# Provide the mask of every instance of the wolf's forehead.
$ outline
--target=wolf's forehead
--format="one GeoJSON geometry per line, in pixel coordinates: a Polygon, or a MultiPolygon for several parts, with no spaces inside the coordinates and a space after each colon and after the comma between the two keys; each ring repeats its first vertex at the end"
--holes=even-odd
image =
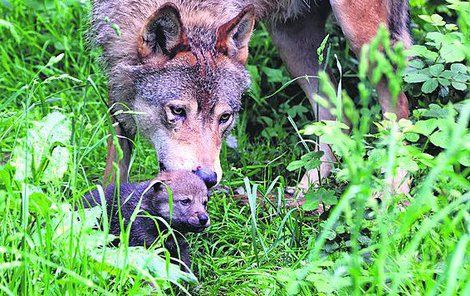
{"type": "Polygon", "coordinates": [[[145,86],[137,89],[146,100],[156,101],[163,104],[175,100],[196,100],[199,106],[205,109],[211,108],[216,104],[220,102],[226,103],[236,110],[240,109],[240,99],[241,95],[246,89],[248,79],[243,70],[226,69],[219,66],[213,66],[202,60],[194,65],[179,65],[167,68],[162,71],[144,76],[141,82],[145,86]]]}
{"type": "Polygon", "coordinates": [[[189,182],[184,181],[186,180],[179,180],[179,184],[175,186],[172,188],[174,197],[178,199],[186,198],[187,196],[191,196],[192,198],[201,199],[207,198],[207,190],[205,186],[205,185],[196,184],[189,182]]]}
{"type": "Polygon", "coordinates": [[[216,29],[211,28],[203,26],[194,26],[187,30],[187,35],[190,47],[193,51],[208,52],[213,53],[215,49],[216,39],[216,29]]]}

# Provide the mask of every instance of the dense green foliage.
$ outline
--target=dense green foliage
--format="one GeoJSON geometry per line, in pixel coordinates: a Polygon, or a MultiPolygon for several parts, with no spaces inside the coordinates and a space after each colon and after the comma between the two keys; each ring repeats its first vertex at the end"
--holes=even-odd
{"type": "MultiPolygon", "coordinates": [[[[340,117],[346,115],[351,127],[337,121],[315,122],[304,94],[288,76],[263,25],[259,23],[252,39],[249,69],[253,82],[250,92],[243,99],[243,108],[230,140],[232,145],[224,144],[221,157],[224,174],[221,189],[214,193],[209,203],[212,225],[206,233],[188,236],[192,249],[194,274],[185,274],[169,263],[166,253],[159,243],[152,249],[106,246],[111,236],[94,228],[101,209],[75,212],[71,210],[83,194],[100,182],[105,166],[106,142],[112,129],[106,104],[107,92],[106,80],[97,61],[98,51],[89,49],[84,33],[87,27],[88,1],[72,0],[61,1],[5,0],[0,3],[0,218],[0,291],[5,295],[110,294],[186,293],[203,295],[252,294],[274,295],[293,294],[345,295],[358,294],[470,295],[469,247],[470,241],[469,189],[470,141],[469,125],[470,103],[468,99],[470,48],[470,3],[456,0],[439,1],[411,0],[412,32],[416,45],[405,51],[400,44],[392,47],[384,29],[364,51],[361,60],[353,57],[333,20],[328,25],[329,36],[318,54],[325,53],[324,66],[330,68],[340,88],[333,86],[323,71],[318,77],[324,98],[316,98],[340,117]],[[319,166],[319,155],[314,146],[319,137],[330,144],[338,157],[333,174],[323,181],[322,188],[311,188],[303,206],[287,207],[290,200],[283,189],[297,184],[305,170],[319,166]],[[410,100],[412,118],[398,121],[393,114],[381,114],[373,87],[383,75],[388,78],[391,93],[404,88],[410,100]],[[385,180],[396,173],[397,167],[407,170],[413,180],[410,195],[392,195],[385,180]],[[235,197],[243,190],[249,201],[244,205],[235,197]],[[325,209],[322,214],[314,213],[319,203],[325,209]],[[406,66],[406,55],[412,58],[406,66]]],[[[146,140],[138,138],[131,174],[132,181],[151,179],[159,171],[155,153],[146,140]]]]}

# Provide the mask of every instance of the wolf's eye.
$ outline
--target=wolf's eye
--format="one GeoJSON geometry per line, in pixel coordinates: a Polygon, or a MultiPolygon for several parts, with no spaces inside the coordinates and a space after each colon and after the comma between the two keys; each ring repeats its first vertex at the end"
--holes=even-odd
{"type": "Polygon", "coordinates": [[[219,121],[220,123],[224,123],[228,122],[232,115],[231,113],[225,113],[221,115],[219,121]]]}
{"type": "Polygon", "coordinates": [[[181,200],[181,204],[184,205],[189,205],[191,201],[189,198],[185,198],[187,199],[181,200]]]}
{"type": "Polygon", "coordinates": [[[170,109],[173,115],[182,117],[185,116],[185,112],[184,108],[175,106],[171,106],[170,109]]]}

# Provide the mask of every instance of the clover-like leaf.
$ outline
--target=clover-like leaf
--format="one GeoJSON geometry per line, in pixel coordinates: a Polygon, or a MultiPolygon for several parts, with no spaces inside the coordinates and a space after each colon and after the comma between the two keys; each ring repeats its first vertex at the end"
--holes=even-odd
{"type": "Polygon", "coordinates": [[[453,63],[450,68],[452,72],[461,73],[466,73],[468,72],[468,68],[464,64],[458,63],[453,63]]]}
{"type": "Polygon", "coordinates": [[[404,78],[404,81],[410,83],[419,83],[424,82],[430,79],[431,78],[429,75],[422,73],[416,72],[412,72],[414,73],[407,73],[404,78]]]}
{"type": "Polygon", "coordinates": [[[421,90],[425,93],[431,93],[437,89],[438,85],[438,81],[435,77],[424,82],[421,88],[421,90]]]}
{"type": "Polygon", "coordinates": [[[442,64],[436,64],[429,67],[429,71],[432,76],[437,77],[444,71],[444,65],[442,64]]]}
{"type": "Polygon", "coordinates": [[[461,91],[465,91],[467,89],[467,85],[464,83],[456,81],[454,81],[453,83],[452,81],[452,86],[456,89],[461,91]]]}
{"type": "Polygon", "coordinates": [[[434,132],[429,138],[432,144],[438,147],[445,148],[452,144],[450,142],[449,144],[447,132],[446,134],[445,132],[439,130],[439,131],[434,132]]]}
{"type": "Polygon", "coordinates": [[[419,59],[415,59],[411,60],[408,64],[408,66],[416,69],[423,69],[425,66],[424,62],[419,59]]]}
{"type": "Polygon", "coordinates": [[[448,79],[439,77],[438,79],[437,77],[439,84],[440,84],[444,86],[449,86],[451,83],[448,79]]]}
{"type": "Polygon", "coordinates": [[[464,60],[465,60],[465,51],[462,45],[460,44],[459,46],[455,44],[446,44],[441,48],[440,53],[441,57],[448,63],[460,62],[464,60]]]}
{"type": "Polygon", "coordinates": [[[410,49],[406,51],[407,54],[414,57],[422,57],[428,60],[432,60],[433,61],[437,59],[439,54],[430,50],[426,47],[422,45],[413,45],[410,49]]]}
{"type": "Polygon", "coordinates": [[[414,142],[413,143],[418,141],[419,139],[419,135],[415,133],[409,132],[404,134],[406,140],[410,142],[414,142]]]}
{"type": "Polygon", "coordinates": [[[428,136],[437,128],[438,124],[438,120],[434,118],[426,120],[420,120],[415,123],[413,127],[410,128],[409,131],[427,136],[428,136]]]}

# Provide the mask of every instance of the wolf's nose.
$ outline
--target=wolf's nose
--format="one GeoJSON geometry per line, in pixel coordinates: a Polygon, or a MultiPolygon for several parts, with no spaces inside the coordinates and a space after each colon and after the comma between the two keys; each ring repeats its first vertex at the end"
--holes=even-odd
{"type": "Polygon", "coordinates": [[[193,173],[200,177],[204,182],[208,188],[210,188],[217,184],[217,174],[211,170],[204,168],[199,167],[195,170],[193,170],[193,173]]]}
{"type": "Polygon", "coordinates": [[[206,214],[199,214],[198,216],[199,222],[202,226],[206,225],[208,221],[209,218],[208,217],[206,214]]]}

